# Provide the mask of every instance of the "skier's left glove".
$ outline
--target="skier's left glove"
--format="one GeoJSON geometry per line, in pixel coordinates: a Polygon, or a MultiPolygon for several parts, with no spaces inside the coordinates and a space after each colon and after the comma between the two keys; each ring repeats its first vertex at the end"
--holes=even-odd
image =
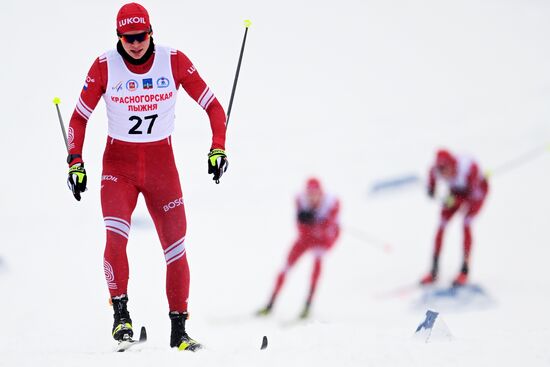
{"type": "Polygon", "coordinates": [[[444,205],[446,208],[450,208],[454,207],[457,203],[457,198],[453,195],[448,195],[444,200],[444,205]]]}
{"type": "Polygon", "coordinates": [[[67,183],[77,201],[81,201],[81,196],[80,194],[86,190],[87,178],[86,172],[84,168],[84,163],[76,163],[70,167],[68,174],[67,183]]]}
{"type": "Polygon", "coordinates": [[[208,155],[208,174],[213,174],[213,179],[218,185],[223,173],[228,169],[228,162],[227,157],[223,149],[211,149],[208,155]]]}

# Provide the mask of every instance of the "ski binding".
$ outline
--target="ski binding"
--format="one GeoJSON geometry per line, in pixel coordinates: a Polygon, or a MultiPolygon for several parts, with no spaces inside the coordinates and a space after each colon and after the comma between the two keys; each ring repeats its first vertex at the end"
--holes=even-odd
{"type": "Polygon", "coordinates": [[[123,352],[127,350],[135,345],[143,343],[147,341],[147,334],[146,329],[143,325],[141,328],[140,335],[138,340],[132,339],[132,338],[128,336],[126,337],[121,341],[119,343],[116,350],[118,352],[123,352]]]}

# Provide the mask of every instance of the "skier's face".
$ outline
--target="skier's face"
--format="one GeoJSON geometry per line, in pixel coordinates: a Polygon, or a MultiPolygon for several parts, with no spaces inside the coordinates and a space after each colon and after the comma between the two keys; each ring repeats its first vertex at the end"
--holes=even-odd
{"type": "Polygon", "coordinates": [[[442,166],[438,166],[437,168],[441,176],[445,179],[449,180],[455,177],[455,169],[450,165],[440,165],[442,166]]]}
{"type": "Polygon", "coordinates": [[[120,36],[121,42],[124,49],[131,57],[135,59],[139,59],[143,57],[148,49],[150,44],[150,37],[152,32],[135,31],[131,31],[124,34],[120,36]]]}
{"type": "Polygon", "coordinates": [[[311,189],[307,191],[307,196],[309,203],[312,207],[318,207],[321,201],[322,197],[322,193],[321,191],[316,189],[312,190],[311,189]]]}

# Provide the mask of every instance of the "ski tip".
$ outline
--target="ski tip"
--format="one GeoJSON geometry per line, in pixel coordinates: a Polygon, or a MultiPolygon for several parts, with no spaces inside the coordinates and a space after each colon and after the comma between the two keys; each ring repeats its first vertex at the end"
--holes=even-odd
{"type": "Polygon", "coordinates": [[[54,97],[53,102],[55,105],[61,104],[60,103],[61,101],[59,97],[54,97]]]}
{"type": "Polygon", "coordinates": [[[143,342],[147,341],[147,334],[145,326],[142,326],[141,329],[140,333],[139,342],[143,342]]]}
{"type": "Polygon", "coordinates": [[[267,336],[263,336],[262,341],[261,348],[259,349],[264,350],[266,349],[268,345],[268,341],[267,336]]]}
{"type": "Polygon", "coordinates": [[[247,19],[245,20],[244,21],[244,26],[247,28],[249,28],[252,24],[251,20],[247,19]]]}

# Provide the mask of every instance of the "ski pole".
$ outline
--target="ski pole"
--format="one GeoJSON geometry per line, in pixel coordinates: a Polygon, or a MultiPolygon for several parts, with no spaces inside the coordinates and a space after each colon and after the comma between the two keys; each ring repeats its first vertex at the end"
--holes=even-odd
{"type": "Polygon", "coordinates": [[[60,125],[62,132],[67,152],[69,152],[68,141],[64,125],[60,111],[59,107],[60,99],[59,97],[55,97],[53,100],[53,102],[56,108],[60,125]]]}
{"type": "Polygon", "coordinates": [[[233,102],[239,74],[244,51],[247,35],[248,29],[251,25],[252,24],[250,20],[245,20],[244,22],[245,30],[239,58],[235,76],[233,85],[229,104],[228,108],[226,126],[228,126],[233,102]]]}
{"type": "Polygon", "coordinates": [[[546,151],[550,151],[550,144],[546,144],[537,147],[531,150],[504,163],[492,170],[489,170],[485,173],[486,177],[492,177],[515,169],[531,161],[539,156],[544,154],[546,151]]]}
{"type": "Polygon", "coordinates": [[[392,247],[389,242],[374,236],[359,229],[354,227],[346,226],[344,229],[345,232],[351,235],[358,240],[362,242],[370,245],[384,251],[384,252],[388,253],[392,251],[392,247]]]}

